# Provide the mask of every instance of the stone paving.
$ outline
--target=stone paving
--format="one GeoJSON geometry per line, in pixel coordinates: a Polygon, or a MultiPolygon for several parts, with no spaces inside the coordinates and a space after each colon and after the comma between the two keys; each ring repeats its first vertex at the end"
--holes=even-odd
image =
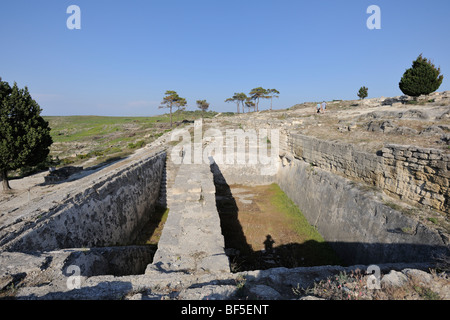
{"type": "Polygon", "coordinates": [[[216,272],[229,271],[229,262],[224,250],[224,239],[221,233],[220,220],[215,201],[215,189],[212,173],[208,164],[195,165],[191,164],[183,164],[179,169],[177,176],[168,196],[168,202],[170,209],[152,264],[148,266],[148,270],[179,271],[185,271],[194,272],[198,270],[216,272]]]}

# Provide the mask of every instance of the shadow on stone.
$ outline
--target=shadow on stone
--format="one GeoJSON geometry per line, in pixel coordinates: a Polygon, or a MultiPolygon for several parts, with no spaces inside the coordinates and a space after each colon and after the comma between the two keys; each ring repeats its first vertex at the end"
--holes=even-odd
{"type": "Polygon", "coordinates": [[[404,263],[424,263],[433,262],[436,257],[448,254],[448,248],[444,246],[412,243],[382,243],[376,242],[372,243],[333,241],[318,242],[313,240],[309,240],[302,243],[290,243],[277,246],[277,241],[272,235],[268,234],[264,243],[265,250],[255,251],[247,241],[245,234],[239,220],[239,209],[228,184],[216,163],[212,163],[211,170],[214,176],[214,182],[216,189],[216,205],[220,216],[222,232],[225,240],[226,253],[229,259],[232,272],[259,270],[281,267],[289,268],[322,266],[327,265],[338,265],[347,266],[359,264],[404,263]]]}
{"type": "Polygon", "coordinates": [[[210,165],[214,178],[214,183],[216,190],[216,206],[220,217],[222,233],[225,240],[225,247],[231,252],[233,248],[245,253],[249,253],[253,252],[252,247],[248,244],[241,225],[238,218],[239,210],[230,188],[216,163],[210,165]]]}

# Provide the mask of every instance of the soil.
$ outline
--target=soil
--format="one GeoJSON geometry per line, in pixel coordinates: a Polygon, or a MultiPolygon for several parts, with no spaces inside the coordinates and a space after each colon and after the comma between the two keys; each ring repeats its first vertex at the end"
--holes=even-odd
{"type": "Polygon", "coordinates": [[[232,271],[235,272],[266,269],[276,267],[285,267],[290,268],[304,266],[313,266],[339,263],[337,257],[313,226],[310,226],[298,208],[287,197],[276,184],[261,186],[251,186],[233,185],[229,187],[230,192],[223,190],[216,193],[217,206],[221,219],[222,233],[224,234],[226,251],[230,259],[232,271]]]}
{"type": "Polygon", "coordinates": [[[156,247],[158,243],[161,236],[164,225],[169,213],[169,209],[164,208],[160,207],[156,207],[155,211],[152,215],[148,222],[143,226],[141,231],[137,237],[134,244],[137,245],[151,245],[156,247]]]}

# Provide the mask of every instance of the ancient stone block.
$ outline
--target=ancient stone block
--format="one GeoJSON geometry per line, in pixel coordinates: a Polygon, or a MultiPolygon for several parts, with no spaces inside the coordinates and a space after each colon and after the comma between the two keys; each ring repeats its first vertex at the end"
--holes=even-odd
{"type": "Polygon", "coordinates": [[[406,157],[411,157],[412,156],[412,152],[408,150],[409,151],[404,151],[404,154],[402,154],[406,157]]]}
{"type": "Polygon", "coordinates": [[[408,159],[402,156],[395,156],[395,159],[399,161],[405,161],[408,159]]]}
{"type": "Polygon", "coordinates": [[[415,174],[416,179],[419,180],[426,180],[427,177],[426,176],[423,172],[417,171],[415,174]]]}
{"type": "Polygon", "coordinates": [[[440,186],[434,183],[427,182],[424,188],[427,190],[428,190],[434,193],[439,193],[441,188],[440,187],[440,186]]]}

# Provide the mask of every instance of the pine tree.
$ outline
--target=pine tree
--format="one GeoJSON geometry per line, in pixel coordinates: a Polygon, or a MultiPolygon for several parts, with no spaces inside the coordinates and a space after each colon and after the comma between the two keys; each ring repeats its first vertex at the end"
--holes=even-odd
{"type": "Polygon", "coordinates": [[[196,103],[197,103],[197,107],[202,111],[202,118],[204,117],[204,113],[207,109],[208,110],[210,104],[205,100],[197,100],[196,103]]]}
{"type": "Polygon", "coordinates": [[[367,89],[364,85],[363,87],[361,87],[358,93],[358,97],[363,100],[364,99],[368,96],[368,87],[367,89]]]}
{"type": "Polygon", "coordinates": [[[169,90],[165,93],[166,95],[161,103],[162,105],[158,108],[169,108],[170,114],[170,126],[172,127],[173,124],[172,119],[172,111],[173,107],[179,108],[177,109],[180,110],[184,110],[185,105],[186,106],[187,102],[185,98],[181,98],[176,91],[169,90]]]}
{"type": "Polygon", "coordinates": [[[278,90],[274,89],[267,89],[268,98],[269,96],[271,100],[270,110],[272,110],[272,102],[274,97],[277,98],[279,97],[280,92],[278,90]]]}
{"type": "Polygon", "coordinates": [[[50,147],[53,141],[50,135],[50,129],[48,123],[40,116],[41,108],[28,92],[28,88],[19,89],[16,82],[11,89],[7,83],[0,80],[0,172],[2,180],[3,190],[9,190],[10,188],[7,176],[8,171],[15,170],[28,166],[35,166],[45,161],[50,151],[50,147]]]}
{"type": "Polygon", "coordinates": [[[267,99],[271,97],[266,94],[268,94],[267,90],[261,87],[258,87],[251,90],[250,95],[251,99],[256,101],[256,111],[259,111],[259,103],[260,99],[267,99]]]}
{"type": "Polygon", "coordinates": [[[425,58],[421,54],[413,63],[412,68],[406,70],[399,84],[401,91],[406,95],[414,97],[417,97],[421,95],[427,95],[434,92],[439,88],[442,83],[443,79],[443,75],[440,75],[440,68],[436,68],[432,62],[425,58]]]}

